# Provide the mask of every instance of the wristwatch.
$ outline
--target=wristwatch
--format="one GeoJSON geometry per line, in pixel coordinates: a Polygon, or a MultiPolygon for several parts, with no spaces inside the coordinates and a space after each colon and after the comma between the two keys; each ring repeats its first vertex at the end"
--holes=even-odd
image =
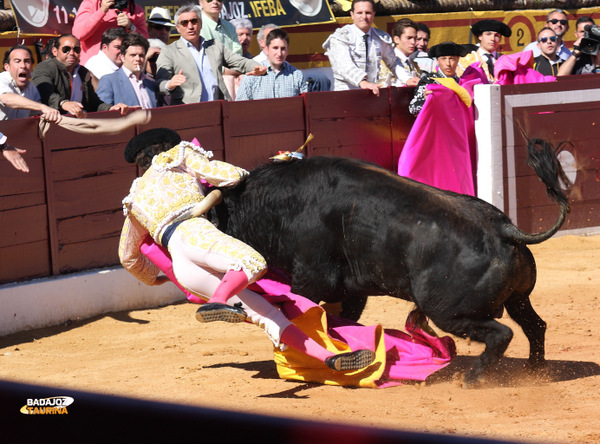
{"type": "Polygon", "coordinates": [[[7,141],[3,142],[5,143],[0,144],[0,151],[4,151],[6,149],[7,145],[7,141]]]}

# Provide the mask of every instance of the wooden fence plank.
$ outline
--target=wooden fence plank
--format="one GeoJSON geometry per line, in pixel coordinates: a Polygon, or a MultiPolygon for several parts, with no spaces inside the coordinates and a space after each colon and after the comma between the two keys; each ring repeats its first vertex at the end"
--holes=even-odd
{"type": "Polygon", "coordinates": [[[25,280],[52,275],[51,274],[50,257],[47,240],[2,248],[0,251],[0,283],[5,283],[25,280]]]}

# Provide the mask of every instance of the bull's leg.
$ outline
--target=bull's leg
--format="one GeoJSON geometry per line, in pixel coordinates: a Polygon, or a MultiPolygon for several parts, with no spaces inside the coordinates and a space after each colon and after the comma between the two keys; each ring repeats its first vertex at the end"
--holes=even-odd
{"type": "Polygon", "coordinates": [[[546,324],[535,311],[532,306],[529,297],[527,296],[523,298],[512,298],[505,302],[505,306],[510,317],[522,328],[524,333],[528,339],[530,344],[530,351],[528,364],[534,368],[539,368],[545,364],[545,338],[546,324]]]}
{"type": "Polygon", "coordinates": [[[362,314],[367,302],[368,297],[366,296],[353,295],[342,302],[342,308],[340,314],[341,317],[357,322],[362,314]]]}
{"type": "Polygon", "coordinates": [[[482,380],[485,374],[493,365],[497,364],[500,359],[506,350],[513,336],[512,330],[508,327],[492,319],[479,321],[468,319],[461,320],[451,319],[444,321],[437,320],[431,317],[432,321],[440,328],[448,332],[458,336],[467,337],[472,340],[485,343],[486,347],[484,351],[476,361],[471,370],[466,373],[464,381],[469,385],[477,383],[482,380]]]}
{"type": "Polygon", "coordinates": [[[492,366],[498,363],[498,362],[506,350],[513,336],[512,330],[508,327],[494,320],[490,320],[477,323],[471,333],[467,335],[470,339],[486,343],[486,348],[475,363],[472,369],[465,374],[465,383],[475,383],[482,379],[486,371],[492,366]]]}

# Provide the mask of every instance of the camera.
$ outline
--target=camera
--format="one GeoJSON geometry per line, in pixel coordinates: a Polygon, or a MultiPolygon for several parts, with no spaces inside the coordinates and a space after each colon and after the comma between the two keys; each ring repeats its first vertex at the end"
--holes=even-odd
{"type": "Polygon", "coordinates": [[[584,28],[585,33],[583,37],[580,42],[579,49],[581,53],[591,55],[597,55],[599,51],[600,47],[600,26],[593,24],[595,25],[585,25],[584,28]]]}
{"type": "Polygon", "coordinates": [[[128,8],[128,6],[129,0],[115,0],[115,3],[109,7],[111,8],[109,9],[115,9],[121,11],[122,11],[128,8]]]}

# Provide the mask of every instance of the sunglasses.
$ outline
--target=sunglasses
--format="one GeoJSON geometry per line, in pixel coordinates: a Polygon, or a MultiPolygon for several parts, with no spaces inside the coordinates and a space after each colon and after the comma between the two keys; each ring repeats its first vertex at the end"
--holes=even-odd
{"type": "Polygon", "coordinates": [[[72,47],[70,46],[63,46],[61,49],[61,51],[65,54],[67,54],[73,50],[76,54],[80,54],[81,50],[81,47],[77,46],[72,47]]]}
{"type": "MultiPolygon", "coordinates": [[[[213,0],[205,0],[207,4],[208,3],[211,3],[213,0]]],[[[224,0],[214,0],[216,1],[220,3],[223,3],[224,0]]]]}
{"type": "Polygon", "coordinates": [[[149,24],[148,27],[151,28],[158,30],[169,30],[170,32],[171,27],[162,25],[153,24],[149,24]]]}
{"type": "Polygon", "coordinates": [[[557,37],[556,36],[552,36],[550,37],[541,37],[539,41],[542,43],[546,43],[549,39],[551,42],[555,42],[557,41],[557,37]]]}
{"type": "Polygon", "coordinates": [[[562,19],[561,20],[557,19],[552,19],[548,21],[549,23],[554,24],[560,23],[561,25],[566,26],[568,24],[568,20],[562,19]]]}
{"type": "Polygon", "coordinates": [[[190,23],[195,26],[196,25],[199,23],[199,19],[197,18],[192,18],[194,19],[186,20],[182,20],[178,23],[183,27],[187,27],[190,23]]]}

